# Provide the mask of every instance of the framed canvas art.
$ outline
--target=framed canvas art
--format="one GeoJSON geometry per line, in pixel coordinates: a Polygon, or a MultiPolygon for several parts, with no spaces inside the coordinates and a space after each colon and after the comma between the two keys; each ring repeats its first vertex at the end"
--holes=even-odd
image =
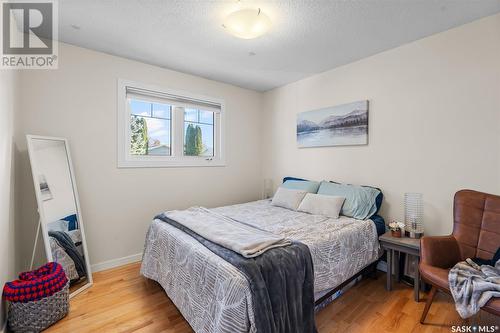
{"type": "Polygon", "coordinates": [[[368,144],[368,101],[364,100],[351,103],[315,110],[303,112],[297,115],[297,142],[299,147],[345,146],[352,145],[364,145],[368,144]]]}

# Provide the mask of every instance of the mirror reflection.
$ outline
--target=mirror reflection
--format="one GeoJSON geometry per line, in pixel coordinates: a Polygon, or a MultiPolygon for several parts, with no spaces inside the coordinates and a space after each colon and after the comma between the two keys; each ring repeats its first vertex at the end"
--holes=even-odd
{"type": "Polygon", "coordinates": [[[85,256],[86,252],[81,222],[78,217],[75,187],[72,180],[71,167],[65,140],[31,138],[30,155],[32,166],[33,176],[38,192],[38,204],[46,248],[48,260],[58,262],[63,267],[70,284],[70,294],[89,283],[88,277],[90,270],[85,256]]]}

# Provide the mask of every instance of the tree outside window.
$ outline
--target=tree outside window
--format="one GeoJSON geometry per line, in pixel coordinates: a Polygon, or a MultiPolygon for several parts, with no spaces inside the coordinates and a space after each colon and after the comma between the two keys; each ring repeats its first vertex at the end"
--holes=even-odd
{"type": "Polygon", "coordinates": [[[131,128],[131,140],[130,153],[133,155],[148,155],[148,138],[147,125],[146,120],[142,117],[135,116],[131,116],[131,120],[130,124],[131,128]]]}

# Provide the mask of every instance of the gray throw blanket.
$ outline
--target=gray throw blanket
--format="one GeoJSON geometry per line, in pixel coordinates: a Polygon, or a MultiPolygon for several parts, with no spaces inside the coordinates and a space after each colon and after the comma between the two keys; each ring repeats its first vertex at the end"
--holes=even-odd
{"type": "Polygon", "coordinates": [[[247,258],[256,257],[268,250],[277,247],[286,246],[292,243],[283,237],[255,227],[220,214],[214,212],[204,207],[192,207],[186,210],[165,212],[165,216],[173,220],[194,232],[205,239],[238,253],[247,258]]]}
{"type": "Polygon", "coordinates": [[[493,297],[500,297],[500,259],[496,262],[495,267],[487,265],[483,265],[479,266],[470,259],[465,260],[467,261],[457,263],[450,271],[448,277],[450,289],[452,295],[455,302],[456,309],[460,316],[465,319],[474,315],[493,297]]]}
{"type": "Polygon", "coordinates": [[[246,258],[233,251],[206,239],[179,223],[163,214],[159,214],[156,218],[170,224],[188,234],[216,254],[240,270],[248,280],[251,292],[256,329],[258,333],[317,333],[314,318],[314,275],[312,258],[307,246],[299,242],[293,242],[288,246],[271,248],[255,258],[246,258]]]}

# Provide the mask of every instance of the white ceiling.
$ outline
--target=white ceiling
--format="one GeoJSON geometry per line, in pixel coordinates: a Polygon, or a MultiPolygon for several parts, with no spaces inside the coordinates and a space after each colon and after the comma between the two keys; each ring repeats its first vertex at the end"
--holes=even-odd
{"type": "Polygon", "coordinates": [[[275,1],[165,0],[59,0],[59,38],[64,42],[232,84],[260,91],[265,91],[335,67],[343,65],[380,52],[466,23],[479,18],[500,12],[500,0],[316,0],[275,1]],[[259,38],[251,40],[238,39],[226,33],[221,26],[224,16],[240,7],[259,7],[272,19],[273,27],[269,33],[259,38]]]}

